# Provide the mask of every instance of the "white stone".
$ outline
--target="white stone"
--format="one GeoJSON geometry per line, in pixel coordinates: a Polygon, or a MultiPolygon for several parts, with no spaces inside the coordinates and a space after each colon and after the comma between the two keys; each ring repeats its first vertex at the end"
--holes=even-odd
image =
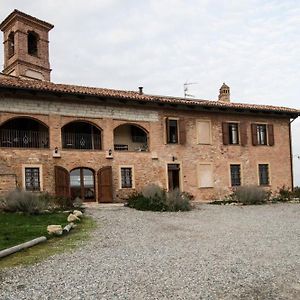
{"type": "Polygon", "coordinates": [[[48,225],[47,228],[48,234],[53,235],[62,235],[63,231],[62,226],[60,225],[48,225]]]}
{"type": "Polygon", "coordinates": [[[82,212],[78,210],[74,210],[73,213],[76,217],[80,218],[83,214],[82,212]]]}
{"type": "Polygon", "coordinates": [[[67,219],[68,222],[72,222],[79,221],[81,220],[75,215],[71,213],[71,215],[70,213],[67,219]]]}

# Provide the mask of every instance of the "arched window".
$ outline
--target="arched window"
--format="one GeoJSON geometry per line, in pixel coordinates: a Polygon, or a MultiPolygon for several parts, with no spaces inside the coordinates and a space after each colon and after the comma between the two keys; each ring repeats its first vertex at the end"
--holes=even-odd
{"type": "Polygon", "coordinates": [[[15,32],[11,32],[8,37],[8,56],[11,57],[14,55],[15,51],[14,33],[15,32]]]}
{"type": "Polygon", "coordinates": [[[146,130],[139,126],[132,124],[123,124],[114,129],[114,150],[121,151],[149,151],[148,146],[148,138],[146,130]]]}
{"type": "Polygon", "coordinates": [[[95,180],[94,171],[90,169],[86,168],[75,168],[77,169],[73,169],[70,173],[70,180],[71,198],[74,199],[78,197],[84,201],[95,201],[95,180]]]}
{"type": "Polygon", "coordinates": [[[0,147],[23,148],[49,148],[49,130],[45,125],[38,121],[30,118],[22,117],[17,117],[9,120],[3,124],[0,128],[0,147]]]}
{"type": "Polygon", "coordinates": [[[76,149],[89,150],[87,149],[96,150],[101,150],[101,130],[95,126],[87,122],[79,121],[75,121],[65,125],[62,129],[62,147],[68,149],[76,149]]]}
{"type": "Polygon", "coordinates": [[[27,38],[28,40],[28,54],[36,56],[38,55],[38,43],[39,35],[32,31],[29,31],[28,34],[27,38]]]}

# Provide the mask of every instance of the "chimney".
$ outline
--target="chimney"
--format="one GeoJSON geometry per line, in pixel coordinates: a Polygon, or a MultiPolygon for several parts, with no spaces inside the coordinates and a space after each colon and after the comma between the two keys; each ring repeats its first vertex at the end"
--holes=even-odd
{"type": "Polygon", "coordinates": [[[227,86],[224,82],[223,84],[219,90],[219,95],[218,100],[224,102],[230,102],[230,90],[229,86],[227,86]]]}
{"type": "Polygon", "coordinates": [[[138,87],[139,91],[139,94],[142,95],[143,95],[143,87],[138,87]]]}

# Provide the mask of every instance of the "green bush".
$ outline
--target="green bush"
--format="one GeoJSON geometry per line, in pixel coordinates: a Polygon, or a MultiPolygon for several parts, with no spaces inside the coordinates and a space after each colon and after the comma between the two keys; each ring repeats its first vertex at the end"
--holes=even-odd
{"type": "Polygon", "coordinates": [[[38,193],[28,192],[18,189],[8,194],[5,198],[0,200],[0,211],[11,212],[22,212],[32,214],[39,214],[46,211],[50,211],[51,212],[65,210],[82,209],[82,199],[76,199],[73,201],[69,198],[55,196],[48,193],[38,193]]]}
{"type": "Polygon", "coordinates": [[[239,203],[241,203],[244,205],[251,205],[262,204],[266,203],[269,199],[270,195],[270,192],[260,187],[256,186],[248,185],[250,186],[241,186],[236,188],[231,197],[239,203]]]}
{"type": "Polygon", "coordinates": [[[130,195],[127,200],[128,202],[128,206],[139,210],[162,211],[187,211],[191,209],[190,201],[193,196],[187,193],[181,192],[177,189],[173,191],[167,192],[159,186],[151,184],[143,188],[142,192],[136,192],[130,195]]]}
{"type": "Polygon", "coordinates": [[[187,193],[183,193],[178,190],[177,188],[167,193],[166,202],[167,210],[170,211],[187,211],[191,210],[191,207],[189,195],[187,193]]]}
{"type": "Polygon", "coordinates": [[[290,201],[294,198],[294,194],[292,190],[288,187],[284,186],[280,188],[279,188],[278,192],[277,192],[275,197],[273,197],[272,201],[275,202],[285,202],[290,201]]]}
{"type": "Polygon", "coordinates": [[[297,198],[299,201],[300,197],[300,187],[296,186],[294,189],[293,194],[294,198],[297,198]]]}
{"type": "Polygon", "coordinates": [[[27,192],[19,190],[15,190],[7,195],[1,202],[1,208],[3,211],[10,212],[23,212],[31,214],[38,214],[47,209],[48,209],[49,203],[49,199],[45,198],[40,198],[38,194],[30,192],[27,192]]]}

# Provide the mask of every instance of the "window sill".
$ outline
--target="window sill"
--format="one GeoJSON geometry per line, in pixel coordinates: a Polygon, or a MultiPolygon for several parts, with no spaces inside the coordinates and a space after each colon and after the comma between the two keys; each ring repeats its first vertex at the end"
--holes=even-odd
{"type": "Polygon", "coordinates": [[[62,151],[65,151],[69,152],[73,151],[88,152],[105,152],[104,150],[98,149],[76,149],[66,148],[62,148],[61,152],[62,151]]]}
{"type": "Polygon", "coordinates": [[[214,187],[215,186],[210,186],[208,187],[199,187],[197,188],[202,190],[205,189],[213,189],[214,187]]]}

